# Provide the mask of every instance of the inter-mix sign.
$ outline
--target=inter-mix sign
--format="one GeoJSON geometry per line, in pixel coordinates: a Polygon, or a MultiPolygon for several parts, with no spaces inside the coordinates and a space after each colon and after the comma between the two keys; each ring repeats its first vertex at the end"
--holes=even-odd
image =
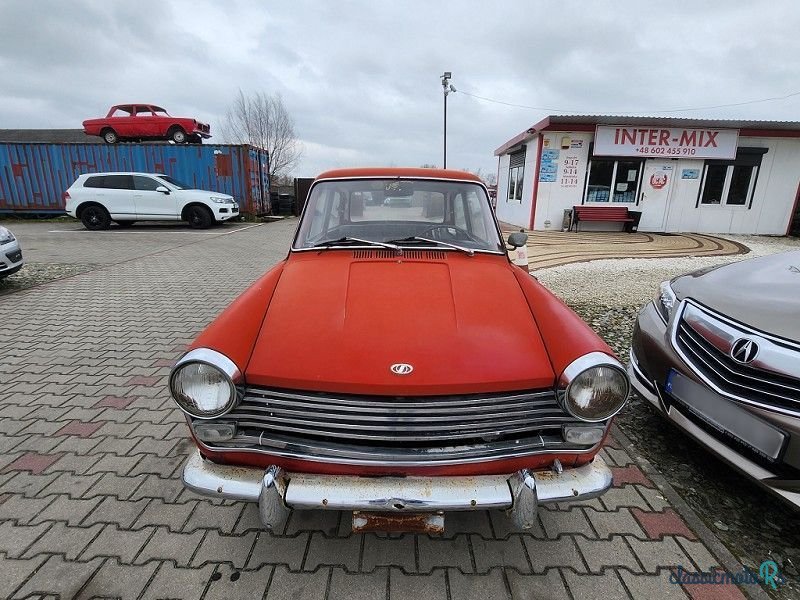
{"type": "Polygon", "coordinates": [[[643,157],[735,159],[738,137],[738,130],[724,129],[695,129],[597,125],[594,143],[594,155],[607,156],[622,156],[643,157]]]}

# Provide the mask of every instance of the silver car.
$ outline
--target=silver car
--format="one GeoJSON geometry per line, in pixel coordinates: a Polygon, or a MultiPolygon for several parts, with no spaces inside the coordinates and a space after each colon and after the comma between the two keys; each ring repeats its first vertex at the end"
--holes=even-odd
{"type": "Polygon", "coordinates": [[[800,251],[794,251],[697,271],[663,283],[657,298],[642,309],[635,325],[628,371],[634,390],[652,403],[666,418],[718,456],[794,506],[800,508],[800,251]]]}
{"type": "Polygon", "coordinates": [[[20,270],[23,265],[23,261],[22,252],[19,243],[11,231],[0,225],[0,279],[4,278],[20,270]]]}

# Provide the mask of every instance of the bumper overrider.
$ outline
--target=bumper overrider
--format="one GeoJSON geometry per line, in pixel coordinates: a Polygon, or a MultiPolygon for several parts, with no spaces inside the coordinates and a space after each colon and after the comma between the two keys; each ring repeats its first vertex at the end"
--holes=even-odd
{"type": "Polygon", "coordinates": [[[292,509],[342,510],[356,512],[399,513],[436,513],[493,509],[506,511],[517,529],[529,529],[535,525],[538,504],[586,500],[602,495],[612,484],[612,473],[599,455],[592,462],[577,468],[537,471],[523,470],[506,475],[451,477],[368,477],[291,473],[273,464],[266,469],[218,464],[203,458],[199,451],[194,451],[183,469],[183,485],[196,493],[226,499],[258,503],[262,523],[269,529],[280,530],[292,509]]]}

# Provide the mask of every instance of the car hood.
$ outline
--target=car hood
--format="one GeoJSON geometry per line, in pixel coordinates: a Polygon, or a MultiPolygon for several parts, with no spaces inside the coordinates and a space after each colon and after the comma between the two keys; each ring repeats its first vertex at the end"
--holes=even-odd
{"type": "Polygon", "coordinates": [[[185,190],[173,190],[173,193],[178,195],[183,199],[196,199],[208,202],[211,196],[218,197],[227,198],[234,202],[233,196],[223,193],[204,190],[192,189],[187,189],[185,190]]]}
{"type": "Polygon", "coordinates": [[[294,253],[286,264],[274,292],[246,371],[248,384],[343,393],[401,395],[426,394],[455,394],[545,388],[554,385],[554,374],[547,353],[523,294],[505,257],[486,255],[469,256],[447,252],[408,252],[401,257],[385,252],[332,250],[325,252],[294,253]],[[412,366],[409,374],[395,374],[390,367],[401,364],[412,366]]]}
{"type": "Polygon", "coordinates": [[[733,319],[749,325],[764,332],[795,341],[800,341],[800,321],[797,317],[800,307],[800,251],[792,251],[733,263],[708,270],[703,270],[677,278],[671,284],[679,299],[691,298],[733,319]]]}

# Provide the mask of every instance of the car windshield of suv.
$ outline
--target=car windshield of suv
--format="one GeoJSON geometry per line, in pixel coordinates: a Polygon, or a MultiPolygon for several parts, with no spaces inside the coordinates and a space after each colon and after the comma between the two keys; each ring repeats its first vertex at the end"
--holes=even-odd
{"type": "Polygon", "coordinates": [[[298,250],[318,247],[389,244],[412,248],[453,246],[473,251],[505,253],[484,188],[476,183],[455,181],[406,179],[391,179],[324,181],[313,186],[293,248],[298,250]]]}
{"type": "Polygon", "coordinates": [[[176,188],[180,190],[187,190],[194,189],[193,187],[183,183],[171,177],[161,174],[156,175],[164,181],[165,181],[176,188]]]}

